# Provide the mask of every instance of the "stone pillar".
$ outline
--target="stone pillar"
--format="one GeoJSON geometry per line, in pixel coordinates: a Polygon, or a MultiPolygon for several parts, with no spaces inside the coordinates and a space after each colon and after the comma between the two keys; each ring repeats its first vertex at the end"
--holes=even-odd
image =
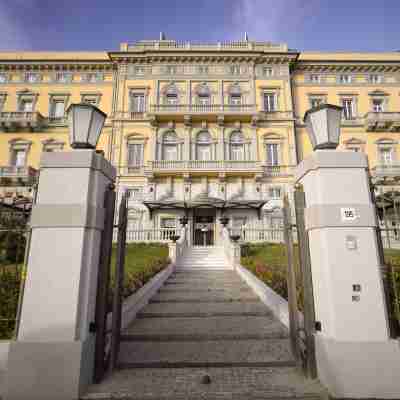
{"type": "Polygon", "coordinates": [[[115,180],[115,170],[103,156],[91,150],[81,150],[69,152],[43,153],[37,201],[33,208],[31,219],[32,232],[19,332],[17,339],[10,347],[5,400],[40,399],[77,400],[93,377],[95,335],[93,328],[101,236],[104,222],[104,194],[108,185],[115,180]]]}
{"type": "Polygon", "coordinates": [[[315,339],[318,377],[334,398],[397,398],[400,391],[400,349],[398,342],[389,338],[388,320],[381,274],[376,234],[376,220],[375,207],[372,203],[367,172],[368,166],[367,157],[362,153],[321,150],[315,152],[297,167],[295,173],[296,181],[303,185],[306,199],[305,222],[309,237],[310,252],[316,321],[320,322],[320,330],[315,333],[315,339]]]}

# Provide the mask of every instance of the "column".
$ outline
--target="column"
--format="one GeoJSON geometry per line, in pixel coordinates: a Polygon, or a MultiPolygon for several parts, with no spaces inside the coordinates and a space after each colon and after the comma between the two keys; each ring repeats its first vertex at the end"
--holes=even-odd
{"type": "Polygon", "coordinates": [[[5,399],[10,400],[39,399],[48,400],[52,399],[66,400],[77,399],[92,380],[93,373],[95,334],[92,328],[94,320],[100,245],[104,221],[104,194],[108,185],[115,180],[115,170],[103,156],[91,150],[79,150],[70,152],[43,153],[37,201],[33,208],[31,217],[32,235],[18,339],[10,347],[5,399]]]}
{"type": "Polygon", "coordinates": [[[375,206],[371,201],[368,173],[368,158],[362,153],[321,150],[315,152],[298,166],[295,171],[295,180],[303,186],[306,200],[305,223],[309,238],[309,244],[316,320],[318,329],[315,333],[315,341],[318,376],[334,398],[395,398],[400,392],[400,376],[398,370],[400,358],[400,348],[397,341],[389,338],[388,320],[382,281],[380,261],[376,233],[376,219],[375,206]]]}

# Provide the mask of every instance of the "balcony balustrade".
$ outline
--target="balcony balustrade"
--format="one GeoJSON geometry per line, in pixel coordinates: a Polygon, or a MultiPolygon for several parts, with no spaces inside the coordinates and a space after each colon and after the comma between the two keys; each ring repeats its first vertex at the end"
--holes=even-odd
{"type": "Polygon", "coordinates": [[[261,111],[258,115],[260,120],[269,120],[267,121],[274,120],[289,120],[294,119],[294,115],[292,111],[261,111]]]}
{"type": "Polygon", "coordinates": [[[386,177],[400,177],[400,163],[392,163],[390,164],[380,165],[374,166],[376,167],[371,168],[371,176],[381,178],[386,177]]]}
{"type": "Polygon", "coordinates": [[[23,128],[22,129],[26,128],[32,131],[43,128],[47,120],[38,112],[33,112],[17,111],[15,112],[0,112],[0,124],[1,128],[7,131],[12,131],[23,128]]]}
{"type": "Polygon", "coordinates": [[[175,160],[171,161],[163,160],[150,161],[150,168],[154,171],[171,171],[175,170],[194,171],[233,171],[256,172],[261,172],[260,162],[255,161],[240,161],[220,160],[216,161],[212,160],[208,161],[196,160],[186,160],[188,161],[175,160]]]}
{"type": "Polygon", "coordinates": [[[291,176],[293,173],[293,166],[277,165],[264,165],[263,168],[264,175],[273,177],[276,176],[291,176]]]}
{"type": "Polygon", "coordinates": [[[15,185],[15,183],[25,184],[29,184],[33,183],[37,176],[38,172],[37,170],[29,166],[0,166],[0,185],[15,185]]]}
{"type": "Polygon", "coordinates": [[[166,104],[154,104],[150,106],[150,112],[154,114],[166,115],[167,114],[250,114],[254,113],[256,109],[254,105],[248,104],[235,105],[229,104],[211,104],[207,105],[199,104],[178,104],[174,105],[166,104]]]}
{"type": "Polygon", "coordinates": [[[365,115],[365,129],[368,131],[400,131],[400,112],[370,112],[365,115]]]}

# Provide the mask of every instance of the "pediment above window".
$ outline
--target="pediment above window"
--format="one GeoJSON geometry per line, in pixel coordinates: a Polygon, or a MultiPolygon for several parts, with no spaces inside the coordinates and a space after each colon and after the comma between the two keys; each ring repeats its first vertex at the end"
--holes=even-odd
{"type": "Polygon", "coordinates": [[[381,90],[375,90],[373,91],[368,93],[369,96],[373,96],[380,97],[389,96],[389,94],[381,90]]]}

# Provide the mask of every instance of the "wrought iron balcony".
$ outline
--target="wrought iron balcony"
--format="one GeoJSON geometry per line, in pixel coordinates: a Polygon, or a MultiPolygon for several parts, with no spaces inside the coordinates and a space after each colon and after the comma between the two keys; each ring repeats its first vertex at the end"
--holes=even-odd
{"type": "Polygon", "coordinates": [[[244,104],[239,105],[225,104],[211,104],[207,105],[197,104],[179,104],[175,105],[163,104],[155,104],[150,106],[150,112],[153,114],[163,115],[174,114],[194,114],[198,115],[205,114],[251,114],[255,112],[256,108],[254,105],[244,104]]]}
{"type": "Polygon", "coordinates": [[[21,166],[0,166],[0,185],[5,186],[19,184],[23,185],[26,184],[32,184],[35,180],[38,174],[37,170],[29,166],[28,167],[24,166],[20,167],[21,166]]]}
{"type": "Polygon", "coordinates": [[[400,177],[400,163],[391,163],[393,164],[378,165],[372,168],[371,169],[371,176],[381,178],[386,177],[400,177]]]}
{"type": "Polygon", "coordinates": [[[214,171],[218,172],[222,171],[261,172],[261,167],[259,162],[255,161],[240,161],[220,160],[216,161],[212,160],[208,161],[196,160],[186,160],[188,161],[175,160],[171,161],[163,160],[150,161],[150,167],[153,172],[174,171],[214,171]]]}
{"type": "Polygon", "coordinates": [[[12,131],[25,128],[32,130],[40,129],[46,124],[46,119],[38,112],[31,112],[19,111],[17,112],[0,112],[0,124],[1,128],[7,131],[12,131]]]}
{"type": "Polygon", "coordinates": [[[263,171],[265,176],[270,176],[274,177],[275,176],[291,176],[293,173],[293,166],[279,165],[264,165],[263,167],[263,171]]]}
{"type": "Polygon", "coordinates": [[[368,131],[400,131],[400,112],[370,112],[365,115],[365,129],[368,131]]]}

